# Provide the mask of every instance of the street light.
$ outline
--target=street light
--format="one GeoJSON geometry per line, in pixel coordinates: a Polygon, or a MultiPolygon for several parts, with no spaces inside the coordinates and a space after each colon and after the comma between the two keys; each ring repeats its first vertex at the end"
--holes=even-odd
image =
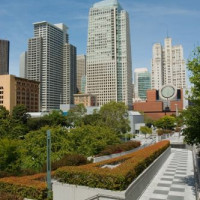
{"type": "Polygon", "coordinates": [[[47,181],[48,197],[49,199],[51,196],[51,192],[52,188],[51,183],[51,134],[50,130],[47,130],[47,181]]]}

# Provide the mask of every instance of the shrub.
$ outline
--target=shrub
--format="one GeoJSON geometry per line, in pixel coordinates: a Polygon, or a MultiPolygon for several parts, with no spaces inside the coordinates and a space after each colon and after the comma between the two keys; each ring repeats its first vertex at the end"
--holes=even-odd
{"type": "Polygon", "coordinates": [[[45,179],[46,179],[46,175],[44,173],[42,174],[38,174],[30,176],[16,177],[11,177],[1,178],[0,181],[0,193],[3,193],[12,195],[18,197],[23,197],[34,199],[42,200],[46,199],[47,195],[47,189],[45,179]]]}
{"type": "MultiPolygon", "coordinates": [[[[67,154],[65,155],[59,160],[52,162],[51,167],[52,170],[55,170],[60,167],[65,166],[77,166],[85,164],[89,163],[88,162],[86,157],[82,155],[76,154],[67,154]]],[[[46,163],[43,168],[44,173],[46,170],[46,163]]]]}
{"type": "Polygon", "coordinates": [[[118,153],[130,150],[140,146],[142,144],[138,141],[130,141],[128,142],[120,144],[110,145],[109,145],[96,156],[99,156],[108,155],[116,153],[118,153]]]}
{"type": "Polygon", "coordinates": [[[78,185],[83,185],[91,187],[108,189],[111,190],[125,190],[132,181],[146,168],[163,152],[169,147],[169,141],[165,140],[137,151],[126,155],[97,163],[94,163],[86,165],[74,167],[63,167],[56,170],[55,177],[61,182],[78,185]],[[102,166],[115,164],[117,163],[121,163],[120,165],[112,169],[110,168],[102,168],[102,166]]]}
{"type": "Polygon", "coordinates": [[[0,200],[23,200],[23,198],[22,197],[18,197],[18,196],[6,193],[4,193],[0,192],[0,200]]]}

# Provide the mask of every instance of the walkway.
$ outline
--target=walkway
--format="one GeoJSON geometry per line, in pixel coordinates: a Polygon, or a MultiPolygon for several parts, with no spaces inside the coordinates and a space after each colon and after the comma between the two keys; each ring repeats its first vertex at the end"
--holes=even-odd
{"type": "Polygon", "coordinates": [[[195,200],[194,176],[193,167],[193,163],[192,152],[188,150],[184,149],[172,149],[172,153],[154,178],[143,194],[139,199],[140,200],[195,200]]]}

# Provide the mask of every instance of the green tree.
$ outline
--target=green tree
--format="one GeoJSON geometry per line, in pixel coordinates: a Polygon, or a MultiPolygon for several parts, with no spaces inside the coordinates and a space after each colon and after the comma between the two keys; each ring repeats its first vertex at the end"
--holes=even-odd
{"type": "Polygon", "coordinates": [[[103,105],[100,109],[99,113],[101,117],[101,124],[110,128],[116,133],[118,134],[125,133],[129,131],[130,131],[129,121],[128,116],[128,110],[124,103],[122,102],[116,102],[112,101],[108,103],[103,105]]]}
{"type": "Polygon", "coordinates": [[[25,105],[18,105],[14,107],[12,113],[12,118],[15,120],[24,124],[26,124],[29,117],[30,117],[27,113],[27,109],[25,105]]]}
{"type": "Polygon", "coordinates": [[[140,132],[142,132],[142,134],[145,134],[145,138],[146,138],[146,134],[152,134],[152,129],[146,126],[141,126],[140,128],[140,132]]]}
{"type": "Polygon", "coordinates": [[[0,139],[0,171],[4,171],[10,173],[14,173],[19,172],[19,171],[21,168],[21,153],[22,155],[21,141],[8,139],[9,138],[3,138],[5,139],[0,139]]]}
{"type": "Polygon", "coordinates": [[[82,121],[83,117],[85,116],[87,111],[84,105],[83,104],[79,104],[74,107],[75,108],[70,109],[67,115],[67,123],[72,127],[81,126],[83,122],[82,121]]]}
{"type": "Polygon", "coordinates": [[[176,121],[175,117],[169,116],[167,115],[161,118],[155,122],[155,126],[158,128],[166,129],[167,131],[167,129],[171,130],[175,127],[175,123],[176,121]]]}
{"type": "Polygon", "coordinates": [[[187,93],[189,94],[189,98],[188,99],[191,104],[187,109],[182,112],[182,114],[185,126],[183,133],[185,136],[185,141],[189,144],[200,144],[200,95],[200,47],[198,47],[193,51],[193,55],[190,60],[189,59],[187,65],[190,75],[190,79],[191,85],[192,83],[191,93],[187,93]]]}
{"type": "Polygon", "coordinates": [[[34,131],[29,132],[25,137],[23,141],[25,152],[24,150],[23,161],[23,168],[25,169],[29,169],[33,170],[39,173],[46,162],[47,155],[46,148],[46,132],[49,128],[51,131],[51,159],[53,163],[53,161],[61,159],[65,154],[70,152],[69,145],[70,140],[68,138],[68,131],[62,127],[58,126],[59,127],[42,127],[41,129],[34,131]]]}
{"type": "Polygon", "coordinates": [[[88,156],[96,155],[108,145],[120,143],[120,140],[115,133],[111,129],[107,127],[95,126],[88,125],[84,126],[85,125],[82,126],[71,130],[69,134],[70,146],[71,151],[75,153],[78,153],[83,155],[88,156]]]}
{"type": "Polygon", "coordinates": [[[9,116],[9,111],[7,110],[6,109],[4,106],[0,106],[0,120],[7,119],[9,116]]]}
{"type": "Polygon", "coordinates": [[[97,113],[92,113],[94,114],[86,115],[84,116],[82,120],[83,124],[86,125],[99,125],[99,124],[101,120],[101,115],[97,113]]]}

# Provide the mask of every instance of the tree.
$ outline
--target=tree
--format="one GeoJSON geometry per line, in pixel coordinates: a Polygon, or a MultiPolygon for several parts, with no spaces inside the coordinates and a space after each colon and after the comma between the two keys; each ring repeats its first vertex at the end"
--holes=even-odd
{"type": "Polygon", "coordinates": [[[128,116],[128,110],[124,103],[122,102],[116,102],[112,101],[108,103],[103,105],[100,109],[99,113],[101,117],[101,124],[110,128],[116,133],[118,134],[125,133],[129,131],[130,131],[129,121],[128,116]]]}
{"type": "Polygon", "coordinates": [[[5,138],[0,140],[0,171],[4,171],[10,173],[14,173],[18,172],[21,168],[21,155],[22,151],[21,146],[21,141],[13,140],[7,139],[9,138],[5,138]]]}
{"type": "Polygon", "coordinates": [[[200,144],[200,95],[200,47],[197,47],[193,52],[193,56],[189,61],[188,59],[187,67],[190,73],[190,81],[192,85],[191,91],[192,92],[187,94],[189,95],[188,99],[191,104],[187,109],[182,112],[182,114],[185,126],[183,133],[185,136],[185,141],[189,144],[200,144]]]}
{"type": "Polygon", "coordinates": [[[175,123],[176,121],[175,117],[169,116],[167,115],[161,118],[155,122],[155,126],[158,128],[161,128],[167,130],[167,129],[171,130],[175,127],[175,123]]]}
{"type": "Polygon", "coordinates": [[[116,144],[120,143],[120,140],[115,133],[115,132],[108,127],[85,125],[81,126],[74,129],[71,129],[70,134],[69,132],[70,148],[71,152],[76,153],[78,153],[86,156],[90,156],[98,154],[100,151],[104,149],[107,145],[116,144]]]}
{"type": "Polygon", "coordinates": [[[65,129],[59,126],[51,128],[47,126],[36,131],[32,131],[28,133],[23,141],[25,152],[24,150],[23,159],[23,168],[25,169],[29,169],[33,170],[37,172],[40,172],[46,162],[47,154],[47,150],[46,152],[47,147],[46,142],[47,141],[46,136],[46,131],[50,129],[51,131],[51,159],[53,163],[53,161],[61,159],[65,154],[70,152],[69,145],[70,141],[68,138],[68,131],[65,129]]]}
{"type": "Polygon", "coordinates": [[[72,127],[81,126],[82,124],[82,120],[85,115],[87,111],[84,105],[85,104],[79,104],[74,107],[75,108],[70,109],[67,115],[67,123],[72,127]]]}
{"type": "Polygon", "coordinates": [[[9,111],[7,110],[6,109],[4,106],[0,106],[0,120],[7,119],[9,116],[9,111]]]}
{"type": "Polygon", "coordinates": [[[26,124],[29,117],[30,117],[27,113],[27,109],[25,105],[18,105],[14,107],[12,113],[12,118],[15,120],[24,124],[26,124]]]}
{"type": "Polygon", "coordinates": [[[144,135],[145,133],[145,137],[146,139],[146,134],[151,134],[152,133],[152,129],[146,126],[142,126],[141,125],[140,130],[144,135]]]}

